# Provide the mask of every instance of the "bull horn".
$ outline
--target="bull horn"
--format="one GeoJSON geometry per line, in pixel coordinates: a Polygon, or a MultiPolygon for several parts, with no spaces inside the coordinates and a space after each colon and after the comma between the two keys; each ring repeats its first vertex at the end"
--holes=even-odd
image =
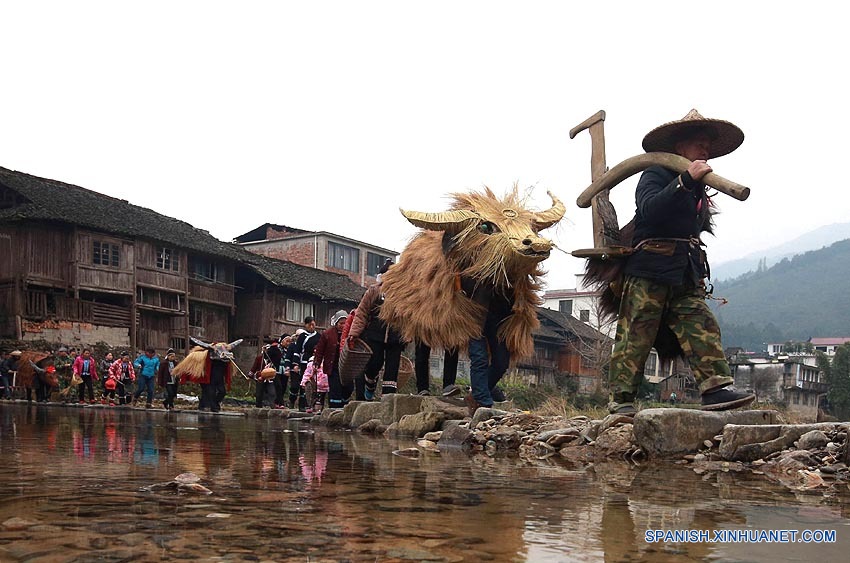
{"type": "Polygon", "coordinates": [[[459,232],[463,229],[472,221],[481,219],[476,213],[468,210],[454,210],[437,213],[429,213],[400,209],[403,216],[411,223],[415,226],[423,229],[437,231],[445,231],[453,233],[459,232]]]}
{"type": "MultiPolygon", "coordinates": [[[[590,186],[581,193],[577,200],[577,205],[582,208],[590,207],[592,198],[603,191],[611,189],[629,177],[648,168],[653,165],[659,165],[675,171],[680,174],[686,170],[691,162],[686,158],[672,153],[656,152],[651,152],[627,159],[597,178],[590,186]]],[[[710,171],[702,179],[703,183],[740,201],[746,200],[750,194],[749,188],[726,179],[710,171]]]]}
{"type": "Polygon", "coordinates": [[[212,345],[204,342],[195,338],[190,336],[190,341],[194,343],[195,345],[200,346],[208,350],[212,349],[212,345]]]}
{"type": "Polygon", "coordinates": [[[564,205],[551,191],[547,191],[547,193],[552,200],[552,207],[546,211],[535,213],[533,221],[538,231],[550,227],[561,220],[565,214],[566,210],[564,205]]]}
{"type": "Polygon", "coordinates": [[[230,350],[243,342],[243,339],[239,339],[237,340],[232,342],[227,345],[229,351],[230,350]]]}

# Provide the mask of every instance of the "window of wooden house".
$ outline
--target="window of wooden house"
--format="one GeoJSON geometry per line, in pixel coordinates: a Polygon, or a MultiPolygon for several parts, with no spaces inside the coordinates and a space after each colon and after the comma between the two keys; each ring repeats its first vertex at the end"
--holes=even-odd
{"type": "Polygon", "coordinates": [[[170,270],[175,272],[179,271],[179,256],[176,251],[168,247],[158,246],[156,249],[156,267],[161,269],[170,270]]]}
{"type": "Polygon", "coordinates": [[[590,320],[590,310],[580,310],[580,314],[579,319],[582,322],[589,322],[590,320]]]}
{"type": "Polygon", "coordinates": [[[373,277],[377,276],[378,272],[384,263],[387,259],[391,259],[391,257],[378,254],[371,252],[367,252],[367,275],[373,277]]]}
{"type": "Polygon", "coordinates": [[[93,241],[93,264],[97,265],[113,267],[120,267],[120,250],[118,245],[101,241],[93,241]]]}
{"type": "Polygon", "coordinates": [[[302,323],[307,316],[314,316],[314,309],[313,304],[298,301],[290,299],[287,299],[286,304],[286,320],[289,322],[302,323]]]}
{"type": "Polygon", "coordinates": [[[181,337],[171,337],[169,340],[169,347],[179,352],[186,350],[186,339],[181,337]]]}
{"type": "Polygon", "coordinates": [[[655,374],[657,370],[657,355],[654,353],[650,353],[645,364],[644,374],[650,376],[655,374]]]}
{"type": "Polygon", "coordinates": [[[202,327],[204,324],[204,319],[203,310],[201,306],[194,304],[190,304],[189,309],[189,325],[196,327],[202,327]]]}
{"type": "Polygon", "coordinates": [[[559,300],[559,312],[571,315],[573,307],[573,299],[565,299],[563,300],[559,300]]]}
{"type": "Polygon", "coordinates": [[[210,261],[200,259],[196,259],[191,261],[191,274],[192,278],[199,280],[211,282],[225,282],[224,275],[224,270],[217,264],[210,261]]]}
{"type": "Polygon", "coordinates": [[[360,259],[359,256],[360,251],[356,248],[332,242],[328,242],[328,263],[329,267],[348,271],[356,273],[359,272],[360,259]]]}

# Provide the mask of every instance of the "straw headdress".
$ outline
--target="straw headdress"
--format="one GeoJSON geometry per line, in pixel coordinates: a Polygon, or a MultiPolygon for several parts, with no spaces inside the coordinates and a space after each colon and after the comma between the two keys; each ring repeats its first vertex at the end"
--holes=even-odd
{"type": "Polygon", "coordinates": [[[740,128],[728,121],[703,117],[696,109],[692,109],[686,116],[679,120],[666,123],[652,130],[644,137],[642,145],[646,152],[653,152],[657,151],[675,153],[675,144],[687,137],[691,131],[703,131],[708,133],[712,139],[711,148],[709,158],[713,159],[730,153],[739,147],[744,139],[744,134],[740,128]]]}

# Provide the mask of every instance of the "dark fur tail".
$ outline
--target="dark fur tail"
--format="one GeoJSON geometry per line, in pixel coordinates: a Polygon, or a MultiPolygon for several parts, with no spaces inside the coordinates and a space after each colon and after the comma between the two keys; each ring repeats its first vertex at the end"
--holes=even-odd
{"type": "MultiPolygon", "coordinates": [[[[606,259],[592,258],[587,259],[585,267],[585,286],[599,294],[599,308],[600,316],[606,319],[615,319],[618,315],[622,297],[624,270],[627,257],[619,257],[606,259]]],[[[662,362],[662,366],[678,357],[683,357],[684,353],[674,333],[667,326],[662,325],[659,330],[654,343],[655,348],[662,362]]],[[[629,247],[632,243],[632,238],[634,231],[634,221],[632,220],[619,231],[619,245],[629,247]]]]}

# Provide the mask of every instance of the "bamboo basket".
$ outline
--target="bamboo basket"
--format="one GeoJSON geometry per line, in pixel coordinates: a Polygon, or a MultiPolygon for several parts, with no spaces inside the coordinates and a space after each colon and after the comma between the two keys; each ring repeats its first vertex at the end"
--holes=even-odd
{"type": "MultiPolygon", "coordinates": [[[[397,378],[397,388],[400,389],[406,384],[414,373],[414,364],[407,356],[401,355],[400,360],[397,378]]],[[[379,373],[379,380],[383,382],[384,369],[383,367],[379,373]]]]}
{"type": "Polygon", "coordinates": [[[342,385],[351,385],[357,377],[361,377],[364,374],[366,366],[372,355],[372,349],[363,341],[358,339],[353,342],[353,348],[350,348],[347,341],[340,354],[339,363],[339,372],[342,385]]]}

